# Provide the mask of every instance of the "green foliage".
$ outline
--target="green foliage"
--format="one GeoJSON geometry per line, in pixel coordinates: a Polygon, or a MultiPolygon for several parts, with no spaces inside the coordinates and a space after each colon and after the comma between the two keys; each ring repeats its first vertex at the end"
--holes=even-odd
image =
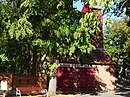
{"type": "Polygon", "coordinates": [[[50,62],[45,62],[44,65],[50,69],[47,70],[47,74],[50,76],[48,77],[55,77],[57,72],[58,64],[56,63],[51,64],[50,62]]]}
{"type": "Polygon", "coordinates": [[[65,3],[63,1],[59,1],[59,4],[57,5],[57,9],[62,9],[60,8],[64,9],[65,7],[65,3]]]}
{"type": "Polygon", "coordinates": [[[0,60],[3,61],[9,61],[7,57],[6,58],[5,54],[1,54],[0,56],[0,60]]]}
{"type": "Polygon", "coordinates": [[[109,25],[107,26],[107,30],[105,34],[105,47],[106,49],[112,57],[113,59],[114,60],[119,62],[120,63],[121,63],[128,58],[129,52],[129,47],[130,49],[129,44],[129,40],[130,34],[129,36],[130,28],[126,25],[128,24],[124,21],[122,21],[116,20],[118,21],[114,21],[109,25]]]}
{"type": "MultiPolygon", "coordinates": [[[[97,36],[100,31],[99,27],[100,21],[97,17],[98,13],[86,13],[83,17],[82,13],[72,8],[72,6],[73,0],[34,0],[2,0],[2,3],[0,3],[0,53],[1,57],[3,60],[2,61],[8,60],[7,64],[8,64],[10,70],[14,73],[18,73],[22,74],[24,70],[23,68],[26,68],[29,72],[29,74],[33,74],[36,70],[36,66],[38,67],[39,65],[37,61],[45,54],[50,57],[53,58],[60,60],[61,57],[63,56],[67,59],[72,56],[76,56],[79,62],[81,62],[81,60],[80,60],[84,55],[89,54],[93,50],[95,50],[95,46],[91,44],[91,39],[96,39],[99,37],[97,36]]],[[[105,7],[103,8],[107,9],[106,4],[106,0],[103,0],[100,4],[105,7]]],[[[94,0],[94,4],[93,5],[90,1],[90,6],[95,5],[96,1],[94,0]]],[[[111,0],[107,0],[107,1],[111,1],[109,4],[113,4],[111,2],[113,1],[111,0]]],[[[90,60],[85,57],[86,61],[90,60]]]]}
{"type": "Polygon", "coordinates": [[[90,40],[93,39],[98,38],[98,33],[100,32],[100,28],[99,27],[101,26],[99,26],[101,22],[100,19],[97,18],[98,13],[86,13],[83,19],[82,17],[79,21],[80,24],[77,28],[75,33],[74,34],[74,38],[76,41],[77,48],[79,48],[81,52],[81,54],[84,53],[82,54],[88,53],[89,55],[91,51],[96,49],[94,45],[91,44],[90,40]]]}
{"type": "Polygon", "coordinates": [[[130,44],[129,46],[130,42],[129,40],[130,38],[130,28],[127,24],[127,21],[125,20],[117,20],[113,21],[109,21],[109,23],[106,28],[107,28],[107,30],[105,34],[105,48],[113,60],[117,63],[116,67],[117,71],[117,76],[121,75],[120,76],[126,77],[125,73],[125,69],[129,69],[128,68],[126,68],[130,66],[128,65],[130,62],[130,44]]]}
{"type": "Polygon", "coordinates": [[[16,38],[16,40],[23,39],[26,37],[31,36],[33,33],[32,24],[28,21],[27,20],[24,16],[23,18],[21,18],[17,21],[12,23],[9,27],[10,28],[6,28],[10,30],[8,31],[11,39],[14,38],[16,38]]]}
{"type": "Polygon", "coordinates": [[[104,13],[106,13],[110,12],[111,11],[112,11],[114,4],[118,1],[114,0],[86,0],[86,2],[85,3],[91,7],[95,6],[99,8],[99,7],[104,10],[102,10],[104,15],[104,13]]]}
{"type": "Polygon", "coordinates": [[[130,1],[128,0],[117,0],[120,2],[116,4],[115,13],[117,16],[121,16],[125,14],[125,15],[130,16],[130,1]]]}
{"type": "Polygon", "coordinates": [[[53,65],[51,65],[49,69],[50,69],[49,75],[51,76],[49,77],[53,77],[56,76],[56,73],[58,66],[55,62],[53,65]]]}

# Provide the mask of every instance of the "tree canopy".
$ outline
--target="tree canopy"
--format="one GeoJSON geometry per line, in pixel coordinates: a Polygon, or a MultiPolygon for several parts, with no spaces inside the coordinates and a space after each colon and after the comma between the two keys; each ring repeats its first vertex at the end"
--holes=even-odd
{"type": "MultiPolygon", "coordinates": [[[[19,74],[23,73],[25,69],[29,72],[27,73],[35,75],[34,71],[39,70],[40,70],[39,66],[40,66],[42,56],[45,55],[49,56],[49,58],[54,59],[58,59],[59,61],[62,56],[66,58],[67,61],[69,59],[68,58],[72,56],[76,57],[79,62],[82,62],[82,57],[87,54],[90,54],[91,51],[96,49],[94,45],[91,43],[90,39],[94,39],[99,37],[94,37],[100,32],[99,25],[101,21],[97,18],[98,12],[97,14],[91,13],[87,13],[84,15],[80,12],[74,9],[73,6],[73,0],[3,0],[0,4],[0,50],[1,66],[6,66],[7,71],[8,71],[19,74]]],[[[109,6],[114,4],[114,0],[99,0],[99,2],[96,1],[98,0],[86,0],[86,4],[90,6],[97,5],[102,5],[103,11],[103,12],[111,10],[109,6]]],[[[87,56],[85,60],[89,60],[87,58],[87,56]]],[[[74,0],[77,1],[79,0],[74,0]]]]}
{"type": "Polygon", "coordinates": [[[130,62],[130,44],[129,39],[130,41],[130,34],[129,36],[130,30],[130,17],[129,19],[130,13],[130,1],[128,0],[122,0],[117,3],[116,2],[116,6],[113,11],[114,15],[120,17],[120,19],[116,20],[109,21],[108,25],[106,26],[105,37],[105,48],[109,54],[117,64],[117,70],[120,71],[119,68],[123,68],[122,72],[120,73],[123,73],[123,77],[125,73],[125,69],[127,68],[128,69],[130,62]]]}
{"type": "MultiPolygon", "coordinates": [[[[126,55],[129,51],[128,48],[129,50],[129,44],[128,46],[129,38],[130,29],[127,25],[127,22],[123,20],[114,20],[113,22],[106,26],[107,31],[106,29],[105,34],[105,44],[106,48],[108,51],[110,55],[112,55],[113,58],[120,57],[120,59],[124,57],[124,58],[126,57],[122,55],[126,55]]],[[[114,58],[113,60],[115,60],[114,58]]]]}

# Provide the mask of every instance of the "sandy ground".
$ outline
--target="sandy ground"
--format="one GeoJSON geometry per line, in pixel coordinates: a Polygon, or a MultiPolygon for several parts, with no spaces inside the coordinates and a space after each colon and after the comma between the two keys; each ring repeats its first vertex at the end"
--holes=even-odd
{"type": "MultiPolygon", "coordinates": [[[[95,92],[90,92],[92,93],[88,92],[90,93],[80,94],[69,94],[65,95],[63,94],[59,94],[52,96],[48,96],[51,97],[130,97],[130,90],[120,90],[116,91],[111,91],[103,93],[95,92]]],[[[46,96],[38,95],[36,96],[21,96],[24,97],[44,97],[46,96]]],[[[1,94],[0,97],[3,97],[1,94]]]]}
{"type": "Polygon", "coordinates": [[[53,97],[130,97],[130,90],[121,90],[119,91],[111,91],[103,93],[93,93],[81,94],[71,95],[73,94],[69,95],[71,94],[65,95],[61,95],[61,94],[54,96],[50,96],[53,97]]]}

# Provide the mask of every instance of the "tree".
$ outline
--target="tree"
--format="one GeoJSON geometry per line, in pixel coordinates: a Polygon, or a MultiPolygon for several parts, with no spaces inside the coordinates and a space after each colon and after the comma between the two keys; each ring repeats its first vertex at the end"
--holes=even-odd
{"type": "MultiPolygon", "coordinates": [[[[113,9],[112,14],[116,15],[115,16],[123,18],[123,20],[119,20],[110,22],[108,23],[107,30],[105,34],[106,39],[105,42],[105,47],[106,49],[112,57],[114,61],[118,62],[116,63],[119,64],[123,64],[122,67],[123,65],[123,69],[122,71],[124,76],[125,69],[128,67],[130,57],[129,50],[130,46],[128,45],[130,44],[129,41],[129,34],[130,30],[129,26],[130,22],[129,15],[130,17],[130,1],[128,0],[117,0],[117,2],[115,4],[116,7],[111,8],[113,9]]],[[[118,66],[117,66],[117,67],[121,68],[118,66]]],[[[120,71],[119,68],[118,71],[120,71]]],[[[109,22],[109,19],[108,20],[109,22]]]]}
{"type": "Polygon", "coordinates": [[[126,67],[126,63],[129,63],[129,55],[130,57],[129,53],[130,55],[129,50],[129,37],[130,29],[127,25],[127,22],[124,20],[116,20],[114,21],[108,25],[106,27],[107,30],[105,32],[105,48],[109,54],[109,56],[110,54],[112,58],[117,64],[118,71],[117,69],[118,73],[120,71],[119,67],[120,69],[119,65],[123,64],[124,68],[123,69],[123,73],[125,68],[126,70],[127,65],[126,67]]]}
{"type": "MultiPolygon", "coordinates": [[[[73,8],[72,3],[73,5],[73,0],[3,0],[0,4],[0,44],[0,55],[4,55],[3,59],[4,58],[8,58],[5,62],[1,62],[1,64],[7,64],[7,67],[8,71],[13,72],[13,74],[23,74],[24,70],[28,70],[28,75],[36,75],[41,70],[40,67],[44,66],[45,68],[53,66],[52,64],[52,60],[60,60],[62,56],[63,57],[68,61],[69,57],[73,56],[77,59],[79,63],[83,63],[83,61],[89,61],[89,58],[86,57],[86,55],[91,53],[91,51],[96,49],[96,47],[92,44],[90,40],[98,38],[98,34],[100,31],[99,27],[101,20],[97,19],[98,12],[96,13],[87,13],[84,15],[80,12],[74,9],[73,8]],[[86,60],[82,60],[82,57],[86,58],[84,59],[86,60]],[[45,60],[46,58],[48,61],[47,63],[45,60]]],[[[91,7],[94,5],[100,5],[104,8],[103,12],[111,10],[109,6],[114,4],[114,0],[97,0],[89,0],[91,1],[86,0],[86,4],[91,7]]]]}
{"type": "Polygon", "coordinates": [[[27,68],[29,74],[30,68],[32,72],[35,71],[37,61],[41,56],[45,54],[54,58],[54,57],[59,60],[62,55],[66,58],[70,58],[68,57],[74,55],[78,58],[79,63],[81,58],[85,53],[90,53],[91,51],[95,49],[95,47],[91,44],[90,39],[91,38],[95,36],[94,33],[93,28],[96,32],[96,33],[100,32],[98,27],[99,23],[96,26],[94,22],[99,21],[93,17],[98,17],[94,14],[89,14],[85,15],[85,17],[80,20],[81,16],[82,17],[81,13],[72,8],[72,0],[69,2],[62,0],[64,1],[58,1],[48,0],[44,1],[40,0],[13,0],[15,1],[10,0],[6,1],[3,0],[0,5],[0,18],[1,24],[0,22],[1,28],[0,26],[1,37],[2,41],[4,40],[5,42],[1,42],[1,54],[3,54],[9,59],[6,63],[10,64],[9,68],[12,68],[14,72],[22,73],[23,72],[22,68],[27,68]],[[91,25],[92,25],[91,29],[89,28],[88,21],[91,21],[91,25]],[[49,4],[50,6],[47,5],[49,4]]]}
{"type": "Polygon", "coordinates": [[[123,12],[127,15],[129,16],[130,14],[130,1],[128,0],[120,0],[120,2],[116,4],[116,7],[115,12],[118,13],[123,13],[123,12]],[[125,9],[127,10],[124,10],[125,9]]]}

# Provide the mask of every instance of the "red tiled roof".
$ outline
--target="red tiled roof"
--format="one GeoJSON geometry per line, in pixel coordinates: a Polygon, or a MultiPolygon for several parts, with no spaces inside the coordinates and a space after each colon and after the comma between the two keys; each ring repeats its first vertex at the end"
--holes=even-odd
{"type": "Polygon", "coordinates": [[[91,53],[92,58],[94,62],[94,64],[105,64],[103,65],[107,64],[105,65],[110,64],[115,64],[115,62],[113,62],[111,58],[104,49],[98,49],[94,51],[91,53]]]}

